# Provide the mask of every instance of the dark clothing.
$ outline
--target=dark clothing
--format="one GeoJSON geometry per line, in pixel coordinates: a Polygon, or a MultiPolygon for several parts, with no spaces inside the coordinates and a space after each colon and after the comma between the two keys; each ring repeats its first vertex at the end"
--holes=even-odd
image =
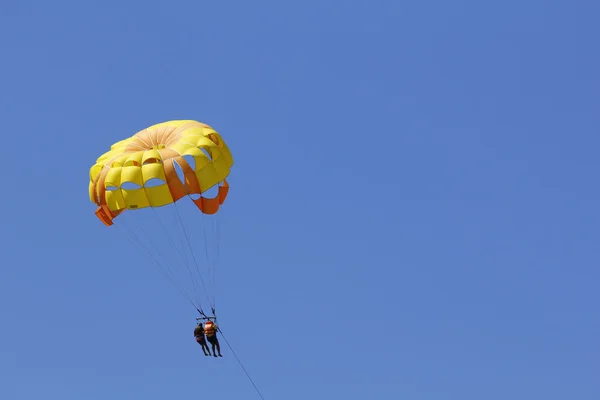
{"type": "Polygon", "coordinates": [[[194,335],[197,343],[200,344],[205,355],[206,356],[212,355],[211,354],[210,350],[208,347],[206,343],[203,326],[199,325],[195,327],[194,331],[194,335]]]}
{"type": "Polygon", "coordinates": [[[206,345],[206,340],[204,336],[203,335],[201,336],[195,336],[197,343],[201,344],[202,345],[206,345]]]}
{"type": "Polygon", "coordinates": [[[194,336],[204,336],[204,330],[202,326],[200,325],[199,325],[195,327],[194,332],[194,336]]]}
{"type": "Polygon", "coordinates": [[[218,338],[217,340],[216,335],[212,335],[214,336],[208,336],[205,338],[209,341],[208,342],[214,345],[217,345],[218,343],[218,338]]]}
{"type": "Polygon", "coordinates": [[[222,357],[220,349],[220,345],[216,335],[216,332],[215,334],[210,336],[206,336],[206,338],[211,345],[212,347],[213,356],[217,358],[217,353],[219,357],[222,357]]]}

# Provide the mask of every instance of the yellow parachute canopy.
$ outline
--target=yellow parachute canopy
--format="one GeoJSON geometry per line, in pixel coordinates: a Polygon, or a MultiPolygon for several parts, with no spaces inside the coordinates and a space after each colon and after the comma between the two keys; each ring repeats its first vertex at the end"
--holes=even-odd
{"type": "Polygon", "coordinates": [[[215,130],[206,124],[192,120],[175,120],[157,124],[145,129],[126,139],[112,145],[110,150],[98,158],[90,170],[89,196],[91,201],[98,205],[96,215],[107,227],[113,224],[113,219],[126,209],[138,209],[148,207],[158,207],[173,203],[187,195],[200,195],[218,184],[218,195],[214,198],[191,199],[204,214],[215,214],[227,196],[229,186],[225,178],[229,175],[233,162],[232,156],[225,142],[215,130]],[[184,179],[180,181],[175,168],[175,163],[183,170],[184,179]],[[194,166],[190,165],[183,156],[191,156],[194,160],[194,166]]]}

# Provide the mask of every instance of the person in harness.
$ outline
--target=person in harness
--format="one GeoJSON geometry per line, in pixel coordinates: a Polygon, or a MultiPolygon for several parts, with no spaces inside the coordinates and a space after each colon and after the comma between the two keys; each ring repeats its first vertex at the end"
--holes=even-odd
{"type": "Polygon", "coordinates": [[[206,356],[210,356],[211,354],[210,350],[207,345],[206,342],[205,336],[205,332],[201,322],[195,327],[194,332],[194,336],[196,340],[197,343],[200,344],[205,355],[206,356]]]}
{"type": "Polygon", "coordinates": [[[223,357],[220,350],[220,345],[217,336],[218,327],[213,321],[209,320],[204,324],[204,333],[209,343],[211,343],[212,347],[213,356],[217,358],[217,351],[219,357],[223,357]]]}

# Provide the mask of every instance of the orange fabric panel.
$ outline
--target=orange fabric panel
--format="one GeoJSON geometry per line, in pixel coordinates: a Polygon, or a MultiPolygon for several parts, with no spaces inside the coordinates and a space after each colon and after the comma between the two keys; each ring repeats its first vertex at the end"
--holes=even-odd
{"type": "Polygon", "coordinates": [[[112,219],[108,214],[107,216],[106,211],[104,207],[98,207],[95,213],[95,214],[106,226],[110,226],[113,225],[112,219]]]}
{"type": "Polygon", "coordinates": [[[196,200],[192,199],[195,205],[205,214],[215,214],[219,209],[221,204],[223,204],[227,196],[229,189],[229,185],[225,180],[221,186],[219,186],[218,193],[217,197],[213,198],[209,198],[201,197],[196,200]]]}
{"type": "Polygon", "coordinates": [[[173,163],[173,159],[164,160],[164,167],[167,184],[171,193],[174,202],[180,199],[186,195],[186,189],[179,179],[173,163]]]}
{"type": "Polygon", "coordinates": [[[184,157],[179,156],[174,159],[180,166],[184,174],[185,185],[188,194],[201,194],[200,187],[197,176],[196,176],[195,172],[187,162],[184,157]]]}

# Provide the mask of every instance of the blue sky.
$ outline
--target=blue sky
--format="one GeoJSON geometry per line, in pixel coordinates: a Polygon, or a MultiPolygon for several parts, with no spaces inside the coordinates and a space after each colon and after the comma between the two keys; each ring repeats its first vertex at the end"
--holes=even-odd
{"type": "Polygon", "coordinates": [[[227,338],[266,399],[310,398],[445,400],[600,399],[600,320],[598,313],[600,191],[597,186],[600,91],[597,19],[600,3],[592,1],[310,1],[297,2],[7,1],[0,6],[0,110],[4,129],[0,289],[2,327],[0,334],[1,399],[158,399],[207,397],[225,399],[259,398],[225,343],[222,359],[205,358],[191,336],[196,312],[121,233],[98,222],[87,193],[89,167],[110,145],[150,125],[172,119],[196,119],[212,125],[226,139],[235,159],[229,197],[220,215],[220,260],[216,284],[219,321],[227,338]]]}

